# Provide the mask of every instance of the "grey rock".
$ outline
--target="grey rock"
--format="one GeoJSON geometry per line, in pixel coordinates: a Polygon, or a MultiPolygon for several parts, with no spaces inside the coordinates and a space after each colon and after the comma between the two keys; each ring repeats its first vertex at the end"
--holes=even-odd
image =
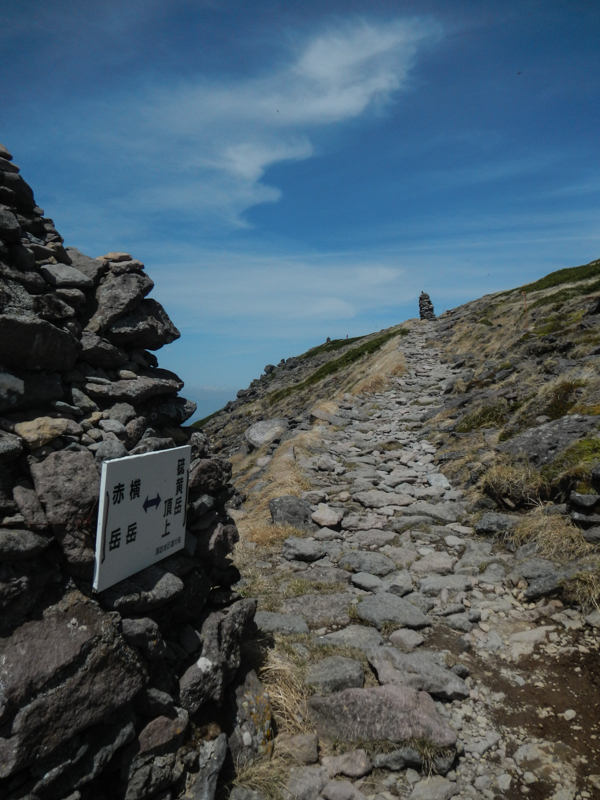
{"type": "Polygon", "coordinates": [[[251,670],[246,676],[243,683],[235,689],[235,709],[236,713],[233,732],[228,741],[230,751],[236,765],[243,765],[272,753],[273,743],[272,716],[269,697],[255,672],[251,670]]]}
{"type": "Polygon", "coordinates": [[[275,419],[263,420],[258,422],[249,427],[244,434],[246,440],[252,449],[259,449],[279,438],[288,430],[289,426],[287,419],[283,418],[273,418],[275,419]]]}
{"type": "Polygon", "coordinates": [[[198,773],[192,784],[182,797],[186,800],[214,800],[218,778],[227,754],[227,737],[223,732],[215,740],[203,743],[198,751],[199,757],[198,761],[199,767],[198,773]]]}
{"type": "Polygon", "coordinates": [[[309,632],[307,624],[304,618],[297,614],[286,614],[263,611],[258,611],[254,619],[260,631],[271,633],[281,633],[289,635],[309,632]]]}
{"type": "Polygon", "coordinates": [[[329,780],[329,774],[325,768],[318,766],[305,766],[301,767],[292,767],[284,791],[284,799],[289,800],[315,800],[329,780]]]}
{"type": "Polygon", "coordinates": [[[302,615],[309,624],[320,626],[330,624],[347,625],[350,621],[348,612],[352,595],[345,593],[335,594],[309,594],[286,600],[282,604],[282,610],[288,614],[302,615]]]}
{"type": "Polygon", "coordinates": [[[100,367],[103,369],[116,369],[122,366],[128,361],[128,357],[125,351],[115,346],[105,339],[89,331],[83,331],[81,339],[81,351],[79,357],[87,363],[95,367],[100,367]]]}
{"type": "Polygon", "coordinates": [[[406,595],[412,591],[412,578],[408,570],[401,570],[387,575],[381,582],[381,591],[397,595],[401,597],[406,595]]]}
{"type": "Polygon", "coordinates": [[[447,800],[459,793],[459,788],[456,783],[449,780],[438,775],[435,775],[419,781],[414,787],[410,795],[409,800],[447,800]]]}
{"type": "Polygon", "coordinates": [[[486,512],[479,521],[474,524],[475,531],[480,535],[490,535],[507,532],[513,530],[518,520],[516,516],[492,512],[486,512]]]}
{"type": "Polygon", "coordinates": [[[73,403],[84,413],[91,413],[98,410],[98,405],[79,389],[76,387],[71,388],[71,395],[73,403]]]}
{"type": "Polygon", "coordinates": [[[96,285],[102,276],[108,271],[108,267],[107,263],[99,259],[92,258],[83,254],[77,249],[73,247],[67,247],[66,250],[71,262],[72,266],[90,279],[96,285]]]}
{"type": "Polygon", "coordinates": [[[0,461],[5,462],[17,459],[23,451],[23,443],[21,438],[10,433],[0,430],[0,461]]]}
{"type": "Polygon", "coordinates": [[[360,617],[380,629],[388,622],[404,627],[413,628],[420,628],[428,626],[432,623],[426,615],[410,602],[393,594],[382,592],[376,595],[364,598],[357,606],[357,612],[360,617]]]}
{"type": "Polygon", "coordinates": [[[375,592],[381,589],[383,585],[382,579],[367,572],[359,572],[352,575],[351,580],[352,584],[357,587],[366,591],[375,592]]]}
{"type": "Polygon", "coordinates": [[[107,412],[109,419],[118,421],[125,426],[130,422],[136,418],[136,413],[135,409],[131,404],[122,402],[123,403],[117,403],[110,408],[107,412]]]}
{"type": "Polygon", "coordinates": [[[160,632],[160,630],[156,622],[149,618],[142,618],[132,619],[124,618],[122,621],[122,629],[123,635],[128,644],[141,648],[146,656],[150,660],[156,660],[165,656],[166,652],[166,646],[160,632]]]}
{"type": "Polygon", "coordinates": [[[348,689],[325,697],[311,697],[308,703],[310,715],[319,735],[343,741],[379,741],[404,742],[411,739],[424,739],[439,747],[452,747],[456,741],[456,734],[438,713],[434,702],[427,693],[417,691],[409,687],[383,686],[369,689],[348,689]]]}
{"type": "Polygon", "coordinates": [[[155,564],[147,568],[103,591],[99,597],[99,601],[105,609],[119,611],[122,615],[133,614],[143,614],[151,610],[159,608],[180,596],[184,590],[184,585],[181,579],[159,564],[155,564]]]}
{"type": "Polygon", "coordinates": [[[23,517],[27,527],[38,532],[48,527],[48,521],[37,495],[30,482],[24,479],[20,479],[15,484],[13,488],[13,496],[19,510],[23,517]]]}
{"type": "Polygon", "coordinates": [[[372,530],[357,531],[353,534],[351,540],[361,547],[368,548],[373,546],[378,547],[389,545],[396,540],[397,536],[394,532],[389,531],[370,529],[372,530]]]}
{"type": "Polygon", "coordinates": [[[330,756],[323,758],[322,763],[332,777],[341,774],[348,777],[358,779],[370,773],[372,769],[371,761],[365,750],[361,749],[357,749],[341,754],[343,755],[330,756]]]}
{"type": "Polygon", "coordinates": [[[275,740],[275,753],[287,755],[291,756],[297,763],[304,764],[313,764],[318,761],[318,736],[315,734],[299,734],[295,735],[283,734],[279,734],[275,740]]]}
{"type": "Polygon", "coordinates": [[[592,544],[600,544],[600,526],[595,526],[586,530],[582,531],[582,535],[586,541],[592,544]]]}
{"type": "Polygon", "coordinates": [[[349,646],[366,651],[383,644],[383,639],[380,633],[373,628],[361,625],[349,625],[342,629],[317,638],[314,640],[316,644],[327,646],[334,645],[349,646]]]}
{"type": "Polygon", "coordinates": [[[135,406],[152,398],[164,395],[174,395],[182,387],[174,380],[155,377],[140,376],[134,380],[120,380],[105,384],[100,384],[96,382],[88,382],[85,386],[85,392],[95,400],[99,400],[107,404],[112,404],[116,401],[125,401],[135,406]]]}
{"type": "Polygon", "coordinates": [[[156,350],[180,338],[180,333],[173,323],[160,303],[153,299],[145,299],[133,311],[113,322],[107,334],[111,342],[118,347],[156,350]]]}
{"type": "Polygon", "coordinates": [[[551,595],[560,589],[567,576],[562,572],[557,571],[534,579],[524,591],[525,598],[530,602],[534,602],[543,597],[551,595]]]}
{"type": "Polygon", "coordinates": [[[139,455],[152,452],[156,452],[172,448],[176,446],[174,440],[170,438],[150,437],[143,437],[137,445],[130,450],[129,455],[139,455]]]}
{"type": "Polygon", "coordinates": [[[512,439],[499,445],[497,449],[501,452],[517,455],[522,455],[534,465],[539,467],[552,463],[557,455],[577,440],[589,434],[600,422],[600,416],[571,414],[558,419],[526,430],[512,439]]]}
{"type": "Polygon", "coordinates": [[[460,503],[449,501],[435,504],[419,500],[414,503],[411,507],[411,513],[424,515],[446,524],[456,522],[464,516],[464,510],[460,503]]]}
{"type": "Polygon", "coordinates": [[[111,439],[106,439],[97,447],[95,454],[95,460],[98,465],[106,461],[121,458],[128,455],[128,452],[124,445],[116,439],[110,438],[111,439]]]}
{"type": "Polygon", "coordinates": [[[145,296],[150,292],[154,285],[147,275],[136,273],[127,273],[117,276],[111,273],[106,277],[105,282],[98,287],[96,292],[97,309],[86,328],[94,333],[103,333],[118,319],[126,314],[138,305],[145,296]]]}
{"type": "Polygon", "coordinates": [[[420,592],[426,596],[437,596],[443,589],[447,589],[451,593],[467,591],[472,588],[472,582],[469,576],[453,574],[444,576],[438,575],[429,576],[420,581],[420,592]]]}
{"type": "Polygon", "coordinates": [[[374,649],[367,654],[369,662],[377,672],[378,679],[381,684],[391,684],[411,687],[428,693],[443,700],[457,700],[469,697],[469,689],[462,679],[445,666],[443,654],[432,651],[421,651],[414,653],[403,653],[393,647],[380,647],[374,649]]]}
{"type": "Polygon", "coordinates": [[[406,746],[388,753],[378,753],[373,759],[373,766],[377,769],[387,769],[393,771],[399,771],[407,768],[420,769],[422,762],[421,754],[414,747],[406,746]]]}
{"type": "Polygon", "coordinates": [[[41,553],[49,546],[51,539],[42,536],[26,529],[14,529],[0,528],[0,562],[9,562],[18,561],[31,558],[41,553]]]}
{"type": "Polygon", "coordinates": [[[348,688],[361,688],[364,683],[364,670],[361,663],[352,659],[340,656],[334,656],[318,662],[312,666],[308,672],[306,680],[307,684],[313,687],[323,694],[328,694],[348,688]]]}
{"type": "Polygon", "coordinates": [[[0,205],[0,238],[7,244],[20,244],[21,232],[19,224],[15,215],[5,205],[0,205]]]}
{"type": "Polygon", "coordinates": [[[285,495],[272,499],[269,503],[269,507],[273,523],[278,524],[286,524],[298,527],[304,527],[315,528],[312,522],[312,510],[309,503],[296,497],[289,495],[285,495]]]}
{"type": "Polygon", "coordinates": [[[310,562],[318,560],[324,557],[325,551],[322,544],[317,541],[313,541],[296,537],[289,537],[284,543],[282,553],[283,557],[288,560],[296,560],[310,562]]]}
{"type": "Polygon", "coordinates": [[[83,290],[93,288],[93,281],[79,270],[71,266],[63,264],[45,264],[40,267],[40,273],[49,284],[58,288],[75,288],[83,290]]]}
{"type": "Polygon", "coordinates": [[[464,613],[457,613],[446,616],[446,623],[452,628],[464,632],[471,632],[473,625],[469,618],[468,614],[464,613]]]}
{"type": "Polygon", "coordinates": [[[412,652],[415,648],[420,646],[424,641],[424,637],[413,630],[401,628],[392,633],[389,638],[392,645],[402,652],[412,652]]]}
{"type": "Polygon", "coordinates": [[[488,731],[485,735],[477,740],[473,740],[465,743],[465,752],[470,753],[476,753],[481,756],[500,741],[501,737],[499,734],[493,731],[488,731]]]}
{"type": "Polygon", "coordinates": [[[49,370],[68,370],[72,368],[77,358],[77,344],[75,338],[69,333],[33,315],[11,316],[0,313],[0,362],[5,366],[28,370],[42,369],[49,370]]]}
{"type": "Polygon", "coordinates": [[[362,551],[352,551],[347,553],[339,560],[339,568],[349,569],[355,572],[364,572],[379,576],[383,576],[396,570],[395,564],[392,560],[381,554],[377,553],[362,551]]]}

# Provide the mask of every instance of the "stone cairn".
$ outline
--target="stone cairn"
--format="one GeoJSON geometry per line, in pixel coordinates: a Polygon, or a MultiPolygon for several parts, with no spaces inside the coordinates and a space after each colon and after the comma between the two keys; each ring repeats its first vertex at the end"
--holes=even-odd
{"type": "Polygon", "coordinates": [[[419,299],[419,311],[421,320],[434,320],[436,317],[434,312],[434,308],[429,295],[425,292],[421,292],[419,299]]]}
{"type": "Polygon", "coordinates": [[[261,692],[254,673],[240,677],[240,647],[254,627],[255,599],[242,599],[231,587],[240,577],[229,556],[239,536],[226,508],[236,502],[229,464],[211,454],[206,436],[192,427],[180,427],[195,412],[195,404],[177,395],[184,383],[173,373],[160,368],[153,352],[181,336],[160,304],[146,297],[154,286],[140,261],[120,252],[93,259],[64,244],[51,219],[45,217],[7,149],[0,145],[0,792],[2,800],[98,800],[190,797],[211,800],[228,745],[237,759],[268,745],[270,718],[267,710],[249,726],[235,702],[261,692]],[[106,459],[167,449],[189,443],[192,447],[186,548],[101,593],[91,593],[100,468],[106,459]]]}

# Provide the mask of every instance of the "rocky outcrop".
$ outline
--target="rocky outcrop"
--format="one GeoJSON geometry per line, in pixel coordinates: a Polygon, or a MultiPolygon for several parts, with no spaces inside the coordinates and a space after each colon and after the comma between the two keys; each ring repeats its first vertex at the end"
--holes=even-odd
{"type": "MultiPolygon", "coordinates": [[[[12,800],[88,800],[107,797],[140,800],[158,795],[212,798],[227,748],[226,735],[219,731],[228,715],[217,710],[231,684],[233,692],[243,639],[252,631],[256,601],[241,598],[230,588],[240,577],[229,556],[239,536],[225,504],[232,498],[230,465],[212,454],[206,437],[191,427],[180,427],[195,412],[195,404],[177,395],[184,383],[173,373],[159,368],[154,351],[180,337],[162,305],[147,296],[154,286],[142,263],[121,252],[94,259],[64,244],[53,223],[35,203],[34,197],[5,148],[0,148],[0,510],[0,797],[12,800]],[[166,449],[184,444],[192,447],[186,548],[101,593],[94,594],[91,587],[100,472],[104,459],[166,449]],[[198,712],[214,733],[204,740],[195,734],[198,712]]],[[[263,726],[268,729],[270,718],[267,706],[263,726]]]]}

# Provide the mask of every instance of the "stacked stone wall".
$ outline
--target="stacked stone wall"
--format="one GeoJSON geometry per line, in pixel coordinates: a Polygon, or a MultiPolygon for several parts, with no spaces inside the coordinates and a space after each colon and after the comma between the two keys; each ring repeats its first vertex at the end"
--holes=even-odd
{"type": "Polygon", "coordinates": [[[184,424],[195,411],[195,404],[178,395],[184,384],[176,374],[160,368],[153,352],[181,336],[160,303],[148,296],[154,286],[141,262],[122,252],[93,258],[65,245],[52,220],[45,216],[7,149],[0,145],[0,797],[10,800],[76,800],[90,798],[211,797],[227,748],[220,708],[240,664],[240,646],[254,624],[255,600],[241,598],[230,588],[240,577],[230,558],[238,533],[226,510],[233,497],[230,464],[211,454],[206,436],[184,424]],[[99,594],[91,591],[100,471],[104,460],[167,449],[184,444],[192,445],[186,548],[99,594]]]}

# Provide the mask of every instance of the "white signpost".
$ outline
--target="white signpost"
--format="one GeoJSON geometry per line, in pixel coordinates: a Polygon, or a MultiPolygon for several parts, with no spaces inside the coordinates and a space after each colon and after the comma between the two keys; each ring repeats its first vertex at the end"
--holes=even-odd
{"type": "Polygon", "coordinates": [[[188,483],[191,446],[185,446],[166,450],[122,458],[104,462],[102,466],[93,589],[99,592],[134,574],[184,547],[188,483]]]}

